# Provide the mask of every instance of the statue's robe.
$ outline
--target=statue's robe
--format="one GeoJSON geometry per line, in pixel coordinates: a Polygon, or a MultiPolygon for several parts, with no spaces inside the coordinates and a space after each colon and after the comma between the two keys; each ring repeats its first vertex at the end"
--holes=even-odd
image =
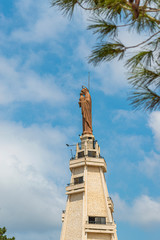
{"type": "Polygon", "coordinates": [[[92,115],[91,110],[92,112],[91,96],[90,96],[89,92],[86,92],[85,97],[81,103],[82,114],[83,118],[83,134],[92,134],[92,115]]]}

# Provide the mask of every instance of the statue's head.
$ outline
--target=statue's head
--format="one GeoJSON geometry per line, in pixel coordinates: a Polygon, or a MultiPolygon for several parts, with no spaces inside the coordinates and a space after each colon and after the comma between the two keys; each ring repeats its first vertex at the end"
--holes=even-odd
{"type": "Polygon", "coordinates": [[[88,92],[90,91],[85,87],[83,87],[81,91],[84,95],[87,91],[88,92]]]}

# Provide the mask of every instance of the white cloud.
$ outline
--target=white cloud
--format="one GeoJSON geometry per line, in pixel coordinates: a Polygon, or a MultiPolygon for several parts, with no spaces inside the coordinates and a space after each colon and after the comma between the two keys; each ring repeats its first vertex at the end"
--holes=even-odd
{"type": "Polygon", "coordinates": [[[62,16],[61,12],[56,12],[54,8],[51,8],[51,3],[48,1],[39,0],[38,2],[29,0],[30,1],[19,0],[16,4],[20,15],[25,23],[25,28],[24,26],[16,29],[12,32],[11,38],[21,41],[25,43],[32,42],[42,43],[48,40],[58,39],[57,38],[59,34],[59,33],[63,33],[65,29],[68,24],[68,20],[62,16]]]}
{"type": "Polygon", "coordinates": [[[11,19],[10,19],[5,16],[4,15],[1,11],[0,14],[0,42],[1,48],[0,50],[4,49],[2,47],[6,42],[8,39],[8,37],[6,40],[6,36],[5,33],[6,33],[8,29],[7,27],[11,25],[12,23],[11,19]]]}
{"type": "MultiPolygon", "coordinates": [[[[141,34],[137,34],[136,31],[127,31],[127,29],[123,29],[123,30],[118,33],[120,33],[119,36],[120,39],[123,44],[128,47],[137,45],[138,44],[145,40],[145,37],[148,36],[148,32],[141,34]]],[[[126,53],[128,53],[138,51],[141,49],[141,45],[140,47],[134,48],[129,49],[129,52],[126,53]]]]}
{"type": "Polygon", "coordinates": [[[156,112],[152,112],[150,115],[149,122],[149,127],[151,128],[154,135],[155,143],[158,150],[160,150],[160,112],[158,111],[154,111],[156,112]]]}
{"type": "Polygon", "coordinates": [[[28,233],[16,233],[16,232],[11,234],[10,235],[11,238],[13,235],[14,233],[14,235],[16,239],[17,240],[17,239],[30,240],[36,240],[34,239],[43,240],[45,239],[50,240],[59,240],[60,238],[60,229],[56,229],[58,230],[51,231],[46,233],[47,232],[43,232],[41,231],[34,233],[36,232],[28,233]]]}
{"type": "MultiPolygon", "coordinates": [[[[144,157],[144,160],[139,162],[138,166],[138,170],[157,183],[159,183],[160,175],[160,154],[152,150],[148,155],[144,157]]],[[[154,112],[152,112],[149,117],[148,124],[151,129],[153,133],[157,150],[160,150],[160,112],[156,111],[154,112]]]]}
{"type": "Polygon", "coordinates": [[[138,167],[141,172],[147,176],[152,179],[155,179],[157,183],[158,181],[159,183],[160,175],[160,155],[154,152],[153,153],[152,151],[151,156],[149,156],[145,157],[144,161],[139,162],[139,163],[138,167]]]}
{"type": "Polygon", "coordinates": [[[1,226],[6,226],[8,229],[19,233],[23,231],[32,232],[38,232],[53,231],[59,227],[61,223],[61,211],[65,204],[64,186],[60,186],[65,180],[65,169],[61,167],[64,166],[64,150],[69,134],[69,130],[62,129],[64,131],[48,126],[36,126],[36,125],[26,128],[19,124],[0,122],[0,131],[1,135],[0,142],[0,191],[1,195],[0,200],[0,220],[1,226]]]}
{"type": "Polygon", "coordinates": [[[99,89],[108,95],[113,95],[117,93],[118,92],[120,92],[119,95],[122,95],[123,93],[126,89],[128,85],[126,76],[125,75],[125,70],[123,66],[123,62],[121,61],[115,60],[109,63],[103,63],[99,66],[94,69],[95,72],[97,76],[100,80],[101,82],[101,86],[100,84],[99,89]]]}
{"type": "Polygon", "coordinates": [[[66,94],[63,91],[56,83],[55,77],[49,75],[41,76],[35,72],[22,66],[19,59],[14,58],[8,59],[4,57],[0,57],[0,104],[6,104],[18,101],[40,102],[44,101],[53,105],[64,104],[67,100],[66,94]]]}
{"type": "Polygon", "coordinates": [[[86,64],[87,64],[87,60],[90,53],[91,49],[87,43],[84,38],[81,38],[77,47],[76,52],[76,57],[77,55],[79,59],[80,58],[82,61],[83,62],[86,64]]]}
{"type": "Polygon", "coordinates": [[[116,216],[116,218],[120,221],[128,222],[135,225],[139,226],[148,227],[150,228],[154,226],[159,226],[160,222],[160,198],[156,199],[152,199],[151,197],[144,195],[141,196],[137,198],[133,201],[131,205],[127,203],[122,199],[120,198],[118,194],[113,194],[115,195],[112,195],[114,201],[116,216]]]}
{"type": "MultiPolygon", "coordinates": [[[[94,82],[92,83],[92,87],[101,91],[108,95],[113,95],[117,93],[117,92],[121,92],[120,95],[122,95],[126,90],[128,86],[127,78],[125,74],[126,71],[123,65],[125,63],[122,61],[114,60],[110,62],[105,62],[95,67],[91,64],[88,64],[88,58],[91,53],[92,48],[95,44],[93,40],[88,38],[90,37],[88,36],[87,35],[85,40],[83,36],[79,41],[79,43],[75,53],[76,59],[78,55],[78,57],[86,66],[94,77],[94,82]]],[[[93,39],[95,40],[94,36],[93,39]]]]}
{"type": "Polygon", "coordinates": [[[128,125],[129,124],[132,122],[134,122],[140,118],[144,117],[143,116],[143,113],[142,112],[138,112],[130,111],[122,109],[119,109],[114,112],[113,122],[119,122],[121,120],[125,121],[128,125]]]}

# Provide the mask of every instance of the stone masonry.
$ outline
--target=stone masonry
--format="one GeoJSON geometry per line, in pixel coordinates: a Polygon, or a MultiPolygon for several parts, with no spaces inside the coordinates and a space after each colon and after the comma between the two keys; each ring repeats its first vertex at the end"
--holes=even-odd
{"type": "Polygon", "coordinates": [[[62,227],[61,236],[60,240],[117,240],[116,225],[114,221],[113,216],[114,206],[112,200],[109,196],[105,179],[104,174],[107,170],[107,166],[105,160],[100,154],[100,148],[97,142],[92,134],[85,134],[80,137],[81,143],[77,145],[76,156],[70,160],[71,179],[70,183],[66,188],[67,199],[66,210],[62,214],[62,227]]]}

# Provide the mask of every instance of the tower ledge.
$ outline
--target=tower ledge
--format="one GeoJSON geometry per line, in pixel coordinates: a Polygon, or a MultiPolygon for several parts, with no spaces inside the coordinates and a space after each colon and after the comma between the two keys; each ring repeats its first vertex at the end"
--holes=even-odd
{"type": "Polygon", "coordinates": [[[116,229],[116,224],[112,222],[108,222],[110,223],[102,224],[92,224],[86,223],[85,226],[85,232],[96,233],[101,233],[106,234],[110,233],[110,234],[112,233],[113,235],[116,229]]]}
{"type": "Polygon", "coordinates": [[[89,166],[102,167],[104,172],[107,172],[107,165],[104,159],[105,158],[95,158],[86,156],[78,159],[71,159],[70,162],[70,169],[72,172],[73,167],[74,168],[85,166],[89,166]]]}
{"type": "Polygon", "coordinates": [[[74,168],[85,166],[89,166],[102,167],[104,172],[108,171],[107,170],[107,166],[105,160],[100,154],[100,148],[97,141],[95,139],[94,135],[90,134],[86,134],[81,136],[80,135],[81,142],[77,144],[76,153],[75,157],[70,160],[70,170],[72,171],[73,167],[74,168]]]}

